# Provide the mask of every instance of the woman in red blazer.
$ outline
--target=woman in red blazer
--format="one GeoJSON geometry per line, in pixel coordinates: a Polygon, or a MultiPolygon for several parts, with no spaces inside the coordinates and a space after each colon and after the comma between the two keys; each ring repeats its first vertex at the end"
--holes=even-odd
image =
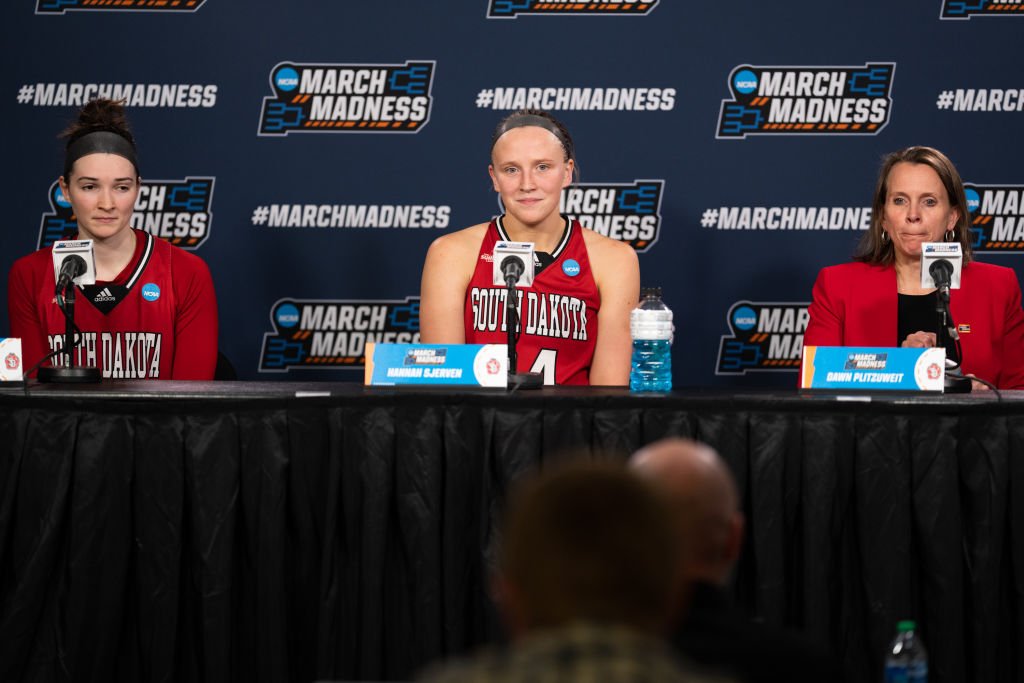
{"type": "Polygon", "coordinates": [[[1021,306],[1021,290],[1014,270],[973,261],[968,210],[962,181],[952,162],[939,151],[928,147],[911,147],[888,155],[883,162],[877,185],[870,228],[861,241],[853,262],[822,269],[815,283],[804,342],[806,346],[873,346],[934,347],[940,323],[934,289],[920,288],[921,249],[924,242],[953,241],[961,243],[963,263],[960,288],[950,291],[950,310],[960,336],[962,359],[952,343],[947,346],[948,357],[961,360],[962,372],[984,379],[1001,389],[1024,389],[1024,313],[1021,306]]]}

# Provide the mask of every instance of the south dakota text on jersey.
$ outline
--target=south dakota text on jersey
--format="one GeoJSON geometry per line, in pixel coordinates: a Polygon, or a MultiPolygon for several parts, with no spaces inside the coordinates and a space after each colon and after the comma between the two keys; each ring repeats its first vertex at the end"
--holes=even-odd
{"type": "MultiPolygon", "coordinates": [[[[102,366],[102,378],[113,379],[159,379],[162,339],[162,334],[150,332],[82,332],[75,350],[75,366],[86,367],[102,366]],[[101,364],[97,363],[98,355],[102,360],[101,364]]],[[[64,335],[47,335],[51,351],[56,351],[64,348],[64,335]]],[[[65,354],[59,354],[53,358],[55,367],[65,367],[67,358],[65,354]]]]}
{"type": "MultiPolygon", "coordinates": [[[[540,293],[526,290],[521,317],[521,330],[530,335],[587,341],[587,307],[584,299],[553,293],[540,293]]],[[[501,288],[481,288],[475,287],[470,290],[469,297],[473,313],[473,329],[482,332],[506,331],[505,308],[508,290],[501,288]]]]}

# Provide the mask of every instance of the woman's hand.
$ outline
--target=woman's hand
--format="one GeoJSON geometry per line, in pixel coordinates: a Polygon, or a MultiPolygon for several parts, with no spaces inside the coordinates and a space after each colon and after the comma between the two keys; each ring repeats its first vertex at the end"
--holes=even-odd
{"type": "Polygon", "coordinates": [[[926,348],[935,347],[937,342],[936,334],[931,332],[918,331],[910,335],[902,342],[901,347],[908,348],[926,348]]]}
{"type": "Polygon", "coordinates": [[[976,376],[972,374],[967,374],[966,377],[972,378],[972,391],[991,391],[992,387],[988,385],[982,383],[974,379],[976,376]]]}
{"type": "MultiPolygon", "coordinates": [[[[910,335],[902,342],[901,346],[905,348],[928,348],[936,346],[937,338],[935,333],[919,331],[910,335]]],[[[989,390],[992,388],[973,379],[972,380],[972,391],[985,390],[989,390]]],[[[966,377],[972,378],[975,376],[967,373],[966,377]]]]}

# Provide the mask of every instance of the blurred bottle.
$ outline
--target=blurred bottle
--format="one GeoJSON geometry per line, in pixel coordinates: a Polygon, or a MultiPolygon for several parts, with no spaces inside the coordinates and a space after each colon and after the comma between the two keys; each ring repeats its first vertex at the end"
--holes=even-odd
{"type": "Polygon", "coordinates": [[[630,380],[630,389],[634,391],[670,391],[672,387],[671,359],[670,348],[673,336],[672,311],[662,302],[660,286],[641,289],[641,299],[637,307],[630,312],[630,328],[633,345],[630,380]]]}
{"type": "Polygon", "coordinates": [[[923,643],[919,637],[915,635],[916,622],[908,620],[898,622],[896,638],[892,641],[886,657],[884,679],[886,683],[926,683],[928,676],[928,666],[927,653],[923,643]]]}

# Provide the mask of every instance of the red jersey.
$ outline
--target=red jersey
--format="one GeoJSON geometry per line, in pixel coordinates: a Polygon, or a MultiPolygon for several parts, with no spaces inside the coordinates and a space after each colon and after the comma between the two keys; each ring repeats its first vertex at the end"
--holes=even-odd
{"type": "MultiPolygon", "coordinates": [[[[212,379],[217,357],[217,311],[212,279],[202,259],[145,232],[136,231],[136,250],[131,261],[115,280],[76,288],[74,317],[82,335],[75,352],[75,365],[100,367],[104,379],[212,379]]],[[[9,275],[8,304],[12,336],[22,338],[25,368],[30,368],[44,356],[64,346],[65,315],[56,302],[52,246],[16,260],[9,275]]],[[[67,363],[62,353],[51,361],[59,368],[67,363]]]]}
{"type": "MultiPolygon", "coordinates": [[[[551,255],[553,261],[536,273],[532,287],[520,289],[520,334],[517,344],[517,372],[542,372],[545,384],[589,384],[589,372],[596,344],[600,299],[579,222],[566,220],[567,227],[559,244],[551,255]]],[[[466,344],[507,343],[505,320],[506,287],[493,285],[493,252],[496,241],[509,241],[499,218],[491,222],[482,241],[476,266],[467,291],[465,303],[466,344]]]]}

